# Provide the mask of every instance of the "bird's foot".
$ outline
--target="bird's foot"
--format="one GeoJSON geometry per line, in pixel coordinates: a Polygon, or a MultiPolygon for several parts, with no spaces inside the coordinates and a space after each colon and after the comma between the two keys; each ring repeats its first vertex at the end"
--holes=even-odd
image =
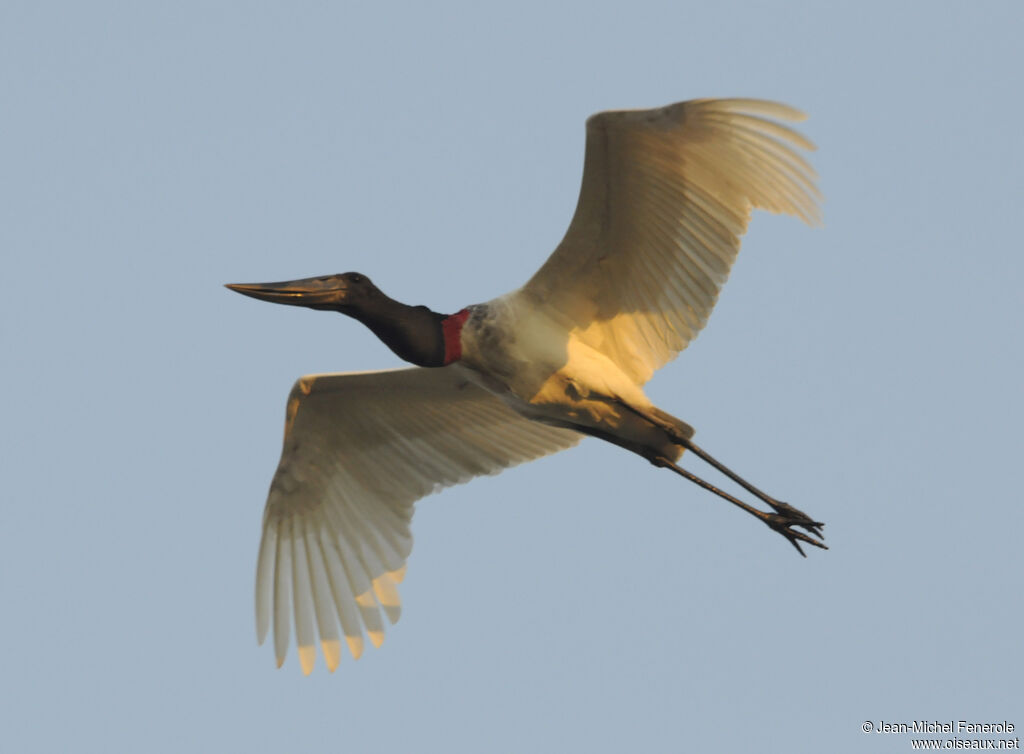
{"type": "Polygon", "coordinates": [[[799,543],[801,541],[823,549],[829,549],[822,541],[824,536],[821,530],[825,523],[815,521],[806,514],[792,506],[780,501],[775,501],[770,504],[776,513],[762,513],[761,517],[765,524],[786,538],[798,551],[802,556],[807,557],[799,543]],[[799,526],[814,535],[815,539],[800,531],[791,529],[795,526],[799,526]]]}

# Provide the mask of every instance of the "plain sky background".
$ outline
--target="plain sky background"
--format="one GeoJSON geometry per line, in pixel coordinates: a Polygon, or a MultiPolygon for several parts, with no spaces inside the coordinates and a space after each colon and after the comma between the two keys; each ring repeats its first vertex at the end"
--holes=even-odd
{"type": "Polygon", "coordinates": [[[0,307],[3,495],[0,515],[0,749],[7,751],[471,752],[910,751],[910,736],[864,735],[864,720],[1008,720],[1024,727],[1021,482],[1024,144],[1022,2],[694,3],[6,3],[0,4],[0,307]],[[804,109],[826,200],[823,229],[759,213],[709,326],[691,348],[654,378],[648,391],[662,407],[696,426],[700,444],[761,487],[824,520],[831,550],[800,558],[782,538],[698,488],[600,441],[420,502],[401,618],[381,649],[303,678],[293,647],[282,671],[254,640],[252,586],[263,502],[278,457],[287,390],[301,373],[395,367],[398,360],[359,324],[339,316],[252,302],[221,285],[361,270],[397,299],[449,312],[520,286],[556,246],[576,205],[586,116],[600,109],[655,106],[707,95],[780,99],[804,109]]]}

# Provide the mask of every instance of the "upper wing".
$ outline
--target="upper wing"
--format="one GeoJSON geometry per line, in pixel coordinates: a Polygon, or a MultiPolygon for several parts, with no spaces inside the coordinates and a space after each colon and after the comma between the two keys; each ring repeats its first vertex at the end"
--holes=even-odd
{"type": "Polygon", "coordinates": [[[316,656],[314,620],[327,665],[333,672],[340,659],[339,622],[350,651],[358,659],[363,649],[363,626],[376,647],[384,638],[378,603],[393,624],[401,611],[396,585],[401,580],[412,544],[410,525],[414,501],[431,492],[572,446],[582,437],[574,432],[528,421],[450,368],[435,369],[403,369],[375,372],[306,376],[297,381],[289,397],[283,451],[266,506],[256,577],[256,612],[258,639],[263,643],[273,615],[276,655],[279,667],[286,655],[293,616],[303,672],[310,673],[316,656]]]}
{"type": "Polygon", "coordinates": [[[589,118],[582,186],[575,214],[560,246],[519,293],[541,303],[577,337],[606,354],[640,384],[687,346],[705,324],[735,259],[753,207],[794,215],[813,225],[820,218],[814,169],[793,148],[814,149],[810,141],[774,120],[801,120],[805,116],[788,106],[755,99],[692,100],[653,110],[604,112],[589,118]]]}

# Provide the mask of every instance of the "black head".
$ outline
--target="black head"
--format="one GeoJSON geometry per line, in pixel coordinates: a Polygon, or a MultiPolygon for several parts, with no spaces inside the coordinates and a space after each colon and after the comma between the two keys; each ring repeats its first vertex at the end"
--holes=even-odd
{"type": "Polygon", "coordinates": [[[253,284],[227,284],[227,288],[260,300],[321,310],[336,311],[347,313],[364,308],[386,297],[366,276],[354,271],[340,274],[273,283],[253,284]]]}
{"type": "Polygon", "coordinates": [[[228,284],[229,289],[260,300],[321,310],[336,311],[354,318],[367,326],[394,352],[402,358],[415,364],[426,367],[443,366],[446,362],[445,338],[442,323],[445,317],[422,306],[408,306],[387,297],[363,274],[352,272],[277,283],[253,284],[228,284]]]}

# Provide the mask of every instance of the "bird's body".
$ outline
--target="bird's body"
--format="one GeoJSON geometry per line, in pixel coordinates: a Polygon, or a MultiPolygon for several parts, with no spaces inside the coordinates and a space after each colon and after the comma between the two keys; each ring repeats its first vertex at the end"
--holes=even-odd
{"type": "Polygon", "coordinates": [[[583,184],[573,221],[559,247],[528,283],[508,294],[448,315],[394,301],[359,273],[229,288],[259,299],[345,313],[368,326],[394,353],[416,366],[408,369],[302,377],[289,396],[283,453],[268,496],[256,578],[257,631],[261,643],[273,622],[277,663],[283,662],[293,621],[304,673],[313,669],[317,633],[329,669],[338,666],[342,636],[355,658],[362,653],[364,630],[375,645],[383,639],[382,611],[394,623],[400,612],[397,590],[412,546],[410,526],[414,501],[441,488],[567,448],[588,435],[619,445],[702,486],[756,516],[801,551],[800,541],[823,548],[819,539],[822,524],[746,482],[694,444],[692,427],[653,405],[642,388],[655,371],[682,351],[704,326],[730,270],[753,207],[795,215],[810,223],[819,217],[813,170],[793,147],[814,148],[802,136],[776,122],[803,117],[790,107],[757,100],[695,100],[652,110],[599,113],[588,120],[583,184]],[[772,507],[764,513],[676,465],[685,450],[694,453],[772,507]]]}
{"type": "Polygon", "coordinates": [[[664,431],[642,418],[657,411],[639,385],[610,358],[580,338],[576,337],[543,306],[520,291],[469,308],[470,315],[461,332],[461,357],[457,364],[472,381],[499,397],[513,410],[529,419],[613,440],[631,449],[643,448],[677,460],[683,449],[670,442],[664,431]]]}

